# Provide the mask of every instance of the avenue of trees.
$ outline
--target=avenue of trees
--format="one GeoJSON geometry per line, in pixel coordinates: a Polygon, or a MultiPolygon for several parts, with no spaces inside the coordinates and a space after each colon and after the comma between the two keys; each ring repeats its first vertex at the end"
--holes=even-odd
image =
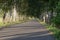
{"type": "MultiPolygon", "coordinates": [[[[60,0],[0,0],[0,9],[2,13],[0,13],[0,14],[4,14],[2,15],[3,17],[3,22],[5,19],[7,14],[9,14],[9,18],[10,20],[12,16],[12,19],[16,20],[14,19],[18,18],[19,20],[19,16],[20,18],[22,14],[23,16],[24,17],[34,17],[40,19],[42,21],[46,22],[46,23],[51,25],[52,24],[55,26],[60,27],[60,0]],[[16,14],[13,14],[13,10],[15,13],[16,14]]],[[[23,19],[24,19],[25,18],[23,18],[23,19]]]]}

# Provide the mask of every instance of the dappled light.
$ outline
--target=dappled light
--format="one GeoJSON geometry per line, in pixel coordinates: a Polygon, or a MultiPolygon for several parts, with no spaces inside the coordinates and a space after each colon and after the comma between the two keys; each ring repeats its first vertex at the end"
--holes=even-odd
{"type": "Polygon", "coordinates": [[[54,36],[56,39],[56,40],[60,40],[60,0],[0,0],[0,31],[1,29],[0,34],[0,38],[3,38],[1,39],[6,38],[8,38],[5,40],[9,40],[7,39],[12,40],[54,40],[54,36]],[[54,34],[51,34],[49,33],[51,32],[54,34]],[[10,38],[8,37],[13,36],[10,38]],[[49,36],[51,35],[51,37],[49,36]],[[43,34],[40,34],[41,33],[43,34]],[[24,36],[21,36],[22,35],[24,36]]]}

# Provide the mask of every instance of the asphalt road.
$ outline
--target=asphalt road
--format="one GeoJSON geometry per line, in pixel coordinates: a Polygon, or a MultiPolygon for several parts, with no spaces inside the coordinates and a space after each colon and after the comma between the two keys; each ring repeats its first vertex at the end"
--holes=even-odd
{"type": "Polygon", "coordinates": [[[46,29],[46,27],[42,26],[40,23],[35,20],[34,20],[20,24],[12,25],[6,28],[0,30],[0,40],[54,40],[54,38],[52,34],[49,30],[46,29]]]}

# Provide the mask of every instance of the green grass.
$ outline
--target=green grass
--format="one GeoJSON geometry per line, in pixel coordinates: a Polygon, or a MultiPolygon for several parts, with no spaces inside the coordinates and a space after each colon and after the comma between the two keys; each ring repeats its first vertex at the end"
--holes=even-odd
{"type": "Polygon", "coordinates": [[[46,28],[52,32],[56,40],[60,40],[60,29],[57,28],[51,25],[47,25],[47,24],[38,20],[40,23],[41,24],[45,26],[46,26],[46,28]]]}
{"type": "Polygon", "coordinates": [[[12,22],[6,23],[0,22],[0,27],[11,25],[21,23],[25,21],[15,21],[17,22],[12,22]]]}
{"type": "Polygon", "coordinates": [[[55,36],[56,40],[60,40],[60,29],[57,28],[52,26],[53,25],[48,25],[47,28],[49,30],[52,32],[53,32],[54,38],[55,36]]]}
{"type": "Polygon", "coordinates": [[[27,19],[18,21],[6,23],[3,23],[2,18],[0,18],[0,28],[5,27],[7,27],[11,25],[19,24],[27,21],[31,21],[27,19]]]}

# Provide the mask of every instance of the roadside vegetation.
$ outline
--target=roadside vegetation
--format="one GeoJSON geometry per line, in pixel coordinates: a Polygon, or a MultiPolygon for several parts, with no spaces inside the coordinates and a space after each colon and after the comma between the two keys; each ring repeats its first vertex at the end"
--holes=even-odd
{"type": "Polygon", "coordinates": [[[60,40],[60,29],[57,28],[51,25],[46,27],[48,28],[46,29],[49,29],[52,33],[53,31],[53,34],[56,40],[60,40]]]}
{"type": "Polygon", "coordinates": [[[37,21],[41,23],[40,24],[44,25],[46,28],[52,32],[54,37],[55,37],[55,40],[60,40],[60,29],[59,29],[56,27],[52,25],[46,24],[45,22],[41,22],[41,20],[39,20],[37,21]]]}
{"type": "Polygon", "coordinates": [[[1,27],[7,25],[18,23],[24,22],[25,21],[30,20],[35,18],[36,19],[40,19],[38,20],[45,22],[42,24],[46,23],[48,26],[49,24],[48,29],[51,30],[56,36],[57,40],[60,40],[60,29],[59,31],[60,27],[60,0],[0,0],[0,25],[1,27]]]}

